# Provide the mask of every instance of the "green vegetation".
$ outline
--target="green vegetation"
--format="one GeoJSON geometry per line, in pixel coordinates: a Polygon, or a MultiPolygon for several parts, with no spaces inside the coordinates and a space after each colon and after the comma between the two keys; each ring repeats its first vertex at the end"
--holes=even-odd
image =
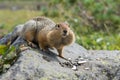
{"type": "Polygon", "coordinates": [[[3,71],[4,72],[14,63],[17,58],[17,55],[15,54],[16,52],[16,48],[14,46],[4,45],[0,45],[0,75],[3,71]]]}
{"type": "MultiPolygon", "coordinates": [[[[15,26],[19,24],[22,24],[28,20],[36,16],[45,16],[50,18],[56,22],[66,21],[71,24],[70,25],[76,34],[76,42],[88,49],[101,49],[116,50],[116,49],[120,50],[120,16],[120,9],[119,11],[120,2],[119,0],[113,1],[115,0],[37,0],[31,1],[33,0],[27,1],[22,1],[17,0],[13,1],[8,1],[11,4],[7,6],[9,7],[15,4],[12,3],[14,3],[19,4],[17,5],[23,8],[19,10],[4,9],[6,10],[0,10],[0,35],[3,34],[1,35],[7,34],[7,33],[12,31],[15,26]]],[[[6,4],[7,2],[7,1],[5,2],[6,4]]]]}

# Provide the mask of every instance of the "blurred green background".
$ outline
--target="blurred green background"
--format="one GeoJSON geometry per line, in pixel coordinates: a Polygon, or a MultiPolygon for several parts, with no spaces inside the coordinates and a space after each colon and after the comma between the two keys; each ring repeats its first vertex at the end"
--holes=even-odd
{"type": "Polygon", "coordinates": [[[19,24],[23,24],[28,20],[34,18],[32,17],[41,16],[45,16],[50,18],[57,23],[60,22],[67,21],[70,25],[71,27],[74,31],[76,35],[76,42],[88,49],[98,50],[102,49],[107,50],[120,50],[120,7],[120,0],[0,0],[0,37],[12,31],[15,26],[19,24]]]}

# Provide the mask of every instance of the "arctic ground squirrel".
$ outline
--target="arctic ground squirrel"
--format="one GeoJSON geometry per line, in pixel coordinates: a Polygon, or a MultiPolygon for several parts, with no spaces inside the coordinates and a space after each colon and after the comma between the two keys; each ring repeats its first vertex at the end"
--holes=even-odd
{"type": "Polygon", "coordinates": [[[64,46],[65,46],[69,45],[75,41],[75,36],[73,31],[72,31],[67,23],[63,22],[56,24],[55,22],[48,18],[44,17],[36,17],[31,20],[27,21],[24,25],[24,27],[22,33],[22,37],[30,44],[32,44],[33,41],[38,43],[38,44],[40,48],[40,49],[45,50],[47,50],[49,48],[56,48],[59,54],[59,58],[60,57],[64,58],[62,53],[64,46]]]}

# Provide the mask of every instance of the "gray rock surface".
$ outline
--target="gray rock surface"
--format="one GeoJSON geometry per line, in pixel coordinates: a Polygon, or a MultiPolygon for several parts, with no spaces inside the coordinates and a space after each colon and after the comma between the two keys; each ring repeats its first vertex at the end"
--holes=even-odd
{"type": "MultiPolygon", "coordinates": [[[[81,46],[75,43],[70,46],[65,47],[65,48],[63,52],[64,53],[64,57],[71,59],[72,64],[70,66],[70,62],[67,61],[57,56],[57,54],[56,50],[52,50],[44,52],[39,50],[40,49],[35,49],[31,48],[21,52],[19,55],[19,57],[15,63],[10,67],[8,71],[0,75],[0,80],[120,80],[120,51],[115,51],[99,50],[101,51],[93,50],[87,50],[81,46]],[[77,65],[77,61],[82,61],[86,63],[78,64],[77,65]],[[73,69],[73,63],[75,67],[76,66],[77,69],[73,69]]],[[[17,46],[24,43],[25,44],[27,43],[20,37],[16,38],[16,40],[13,39],[13,35],[11,38],[11,34],[15,33],[14,32],[10,34],[9,34],[0,40],[0,43],[3,44],[7,42],[7,38],[8,40],[10,39],[14,41],[12,44],[12,45],[17,46]]]]}
{"type": "MultiPolygon", "coordinates": [[[[78,58],[78,56],[87,61],[87,62],[78,66],[76,71],[72,70],[71,68],[66,66],[62,67],[60,64],[60,62],[66,62],[65,60],[58,57],[57,54],[58,53],[52,53],[42,52],[36,49],[34,49],[26,50],[20,53],[20,56],[16,62],[12,65],[8,71],[0,76],[0,79],[3,80],[120,80],[120,51],[88,51],[82,47],[77,44],[74,44],[70,46],[65,48],[64,51],[64,56],[67,58],[71,58],[72,60],[73,61],[78,58]]],[[[52,51],[55,52],[57,51],[52,51]]]]}

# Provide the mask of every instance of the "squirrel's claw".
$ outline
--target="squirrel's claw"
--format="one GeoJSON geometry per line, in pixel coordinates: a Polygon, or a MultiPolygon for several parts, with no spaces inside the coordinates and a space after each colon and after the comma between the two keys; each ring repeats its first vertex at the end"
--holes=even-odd
{"type": "Polygon", "coordinates": [[[29,47],[25,47],[24,43],[23,45],[20,46],[20,51],[23,51],[29,49],[29,47]]]}
{"type": "Polygon", "coordinates": [[[37,48],[37,47],[34,43],[30,42],[28,42],[28,45],[32,47],[33,48],[37,48]]]}
{"type": "Polygon", "coordinates": [[[68,61],[68,59],[60,55],[58,55],[59,57],[63,59],[68,61]]]}

